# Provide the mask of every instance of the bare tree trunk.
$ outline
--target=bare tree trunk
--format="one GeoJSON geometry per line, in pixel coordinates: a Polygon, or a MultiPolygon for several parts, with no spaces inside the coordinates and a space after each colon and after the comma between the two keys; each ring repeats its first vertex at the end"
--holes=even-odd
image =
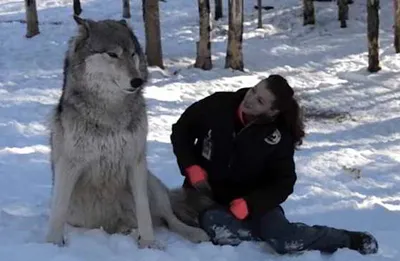
{"type": "Polygon", "coordinates": [[[315,13],[313,0],[303,0],[303,25],[315,24],[315,13]]]}
{"type": "Polygon", "coordinates": [[[80,0],[73,0],[73,6],[74,14],[79,16],[81,14],[82,10],[80,0]]]}
{"type": "Polygon", "coordinates": [[[262,0],[257,0],[258,12],[258,24],[257,28],[261,28],[263,27],[262,18],[262,0]]]}
{"type": "Polygon", "coordinates": [[[36,1],[34,0],[25,0],[26,17],[27,23],[27,30],[26,37],[29,38],[33,37],[38,34],[39,34],[38,18],[36,6],[36,1]]]}
{"type": "Polygon", "coordinates": [[[157,66],[164,69],[162,54],[161,35],[159,15],[159,0],[142,0],[143,17],[145,26],[146,44],[146,51],[147,61],[149,66],[157,66]]]}
{"type": "Polygon", "coordinates": [[[123,4],[123,18],[127,18],[127,19],[131,18],[130,7],[130,0],[122,0],[123,4]]]}
{"type": "Polygon", "coordinates": [[[346,20],[348,20],[348,11],[349,9],[348,4],[348,0],[337,0],[338,10],[338,19],[340,22],[340,27],[342,28],[346,28],[347,26],[346,20]]]}
{"type": "Polygon", "coordinates": [[[211,53],[210,32],[210,0],[198,0],[198,7],[200,22],[200,40],[196,44],[197,54],[196,61],[194,67],[203,69],[204,70],[211,70],[213,66],[212,65],[211,53]]]}
{"type": "Polygon", "coordinates": [[[218,20],[223,17],[223,5],[222,0],[215,0],[215,18],[213,19],[218,20]]]}
{"type": "Polygon", "coordinates": [[[396,53],[400,53],[400,0],[394,0],[394,15],[395,13],[394,22],[394,29],[395,33],[394,40],[394,44],[396,53]]]}
{"type": "Polygon", "coordinates": [[[229,0],[229,24],[228,41],[226,58],[225,63],[225,68],[231,68],[235,70],[243,71],[244,69],[242,49],[243,29],[243,18],[244,20],[243,11],[243,0],[229,0]]]}
{"type": "Polygon", "coordinates": [[[367,16],[368,24],[367,22],[368,38],[368,60],[369,58],[368,65],[368,71],[373,72],[378,72],[381,68],[379,64],[379,6],[380,8],[379,0],[367,0],[367,16]]]}

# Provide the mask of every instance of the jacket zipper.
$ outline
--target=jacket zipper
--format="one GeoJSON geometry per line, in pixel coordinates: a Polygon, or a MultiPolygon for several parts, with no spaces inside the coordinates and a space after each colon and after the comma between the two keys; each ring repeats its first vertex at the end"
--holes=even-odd
{"type": "MultiPolygon", "coordinates": [[[[247,129],[252,125],[253,125],[256,120],[254,120],[248,124],[241,129],[238,133],[237,136],[234,132],[234,136],[233,143],[235,147],[236,140],[240,134],[242,134],[243,131],[247,129]]],[[[234,158],[233,157],[234,151],[231,151],[230,159],[228,164],[228,168],[231,168],[232,163],[234,158]]]]}

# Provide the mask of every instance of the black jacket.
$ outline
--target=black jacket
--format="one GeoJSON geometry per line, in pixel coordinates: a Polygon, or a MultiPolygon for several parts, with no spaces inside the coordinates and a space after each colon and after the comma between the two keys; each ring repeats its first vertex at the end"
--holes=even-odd
{"type": "Polygon", "coordinates": [[[186,175],[185,169],[189,166],[197,164],[204,168],[208,175],[208,180],[213,192],[214,198],[218,204],[227,205],[235,198],[245,198],[250,214],[261,214],[280,205],[293,191],[296,178],[294,159],[294,148],[290,133],[286,130],[276,126],[274,122],[253,123],[243,128],[237,115],[237,110],[248,88],[244,88],[234,92],[217,92],[189,106],[176,123],[172,127],[171,141],[182,175],[186,175]],[[211,140],[211,155],[207,155],[207,150],[202,146],[207,140],[211,140]]]}

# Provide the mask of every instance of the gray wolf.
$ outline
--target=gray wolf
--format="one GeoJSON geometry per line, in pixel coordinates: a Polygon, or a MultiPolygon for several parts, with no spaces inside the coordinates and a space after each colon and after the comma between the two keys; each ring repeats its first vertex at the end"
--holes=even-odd
{"type": "Polygon", "coordinates": [[[60,245],[65,244],[64,225],[69,224],[73,226],[87,228],[102,228],[109,233],[131,233],[136,239],[140,248],[148,247],[162,249],[165,245],[155,239],[154,226],[164,226],[189,240],[196,242],[208,241],[209,237],[202,229],[185,224],[175,215],[171,205],[169,191],[163,183],[148,170],[146,158],[146,144],[148,129],[146,107],[143,90],[148,80],[147,62],[140,45],[132,30],[125,21],[107,20],[96,21],[74,17],[80,31],[70,39],[64,61],[64,79],[61,97],[51,116],[50,123],[50,155],[52,174],[52,200],[46,241],[60,245]]]}

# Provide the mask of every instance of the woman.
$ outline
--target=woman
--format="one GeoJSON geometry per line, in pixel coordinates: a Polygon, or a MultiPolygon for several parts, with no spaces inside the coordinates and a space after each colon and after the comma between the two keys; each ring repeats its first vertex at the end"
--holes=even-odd
{"type": "Polygon", "coordinates": [[[279,254],[292,253],[307,250],[319,250],[325,252],[333,252],[340,248],[349,248],[364,254],[376,253],[378,249],[377,241],[370,233],[348,231],[324,226],[311,226],[301,223],[292,223],[287,220],[281,205],[292,193],[296,180],[294,153],[297,146],[301,145],[305,133],[298,103],[293,96],[294,91],[285,79],[279,75],[272,75],[250,88],[244,88],[234,92],[217,92],[189,106],[172,128],[171,140],[180,170],[185,179],[183,186],[187,191],[195,189],[208,195],[218,204],[200,213],[199,224],[209,235],[213,243],[221,245],[225,244],[236,245],[245,240],[264,240],[279,254]]]}

